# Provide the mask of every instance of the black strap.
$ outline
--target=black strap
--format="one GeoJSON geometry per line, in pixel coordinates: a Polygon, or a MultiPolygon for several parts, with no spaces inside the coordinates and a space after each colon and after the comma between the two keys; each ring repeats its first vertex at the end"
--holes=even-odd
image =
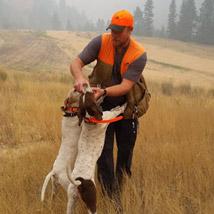
{"type": "Polygon", "coordinates": [[[77,112],[64,112],[64,115],[62,116],[67,117],[73,117],[77,116],[77,112]]]}

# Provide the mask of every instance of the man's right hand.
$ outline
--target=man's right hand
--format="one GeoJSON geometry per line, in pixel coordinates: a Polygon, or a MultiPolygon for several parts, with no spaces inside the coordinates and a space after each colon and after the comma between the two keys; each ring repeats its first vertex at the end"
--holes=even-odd
{"type": "Polygon", "coordinates": [[[87,79],[83,78],[78,78],[80,79],[76,79],[74,83],[74,89],[79,92],[81,92],[79,93],[83,92],[83,86],[87,84],[88,86],[89,84],[89,83],[87,79]]]}

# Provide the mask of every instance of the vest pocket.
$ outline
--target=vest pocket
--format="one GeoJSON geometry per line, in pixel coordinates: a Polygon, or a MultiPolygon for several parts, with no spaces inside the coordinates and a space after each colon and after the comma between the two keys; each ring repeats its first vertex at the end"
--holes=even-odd
{"type": "Polygon", "coordinates": [[[143,76],[141,76],[140,80],[135,84],[131,90],[127,95],[127,106],[124,112],[124,118],[127,119],[134,118],[138,118],[144,115],[147,111],[149,107],[149,103],[151,98],[151,95],[148,90],[147,87],[145,80],[143,76]]]}

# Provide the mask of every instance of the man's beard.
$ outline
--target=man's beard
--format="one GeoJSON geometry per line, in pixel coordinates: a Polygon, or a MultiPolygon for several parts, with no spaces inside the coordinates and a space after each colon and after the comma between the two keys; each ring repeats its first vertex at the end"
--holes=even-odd
{"type": "Polygon", "coordinates": [[[130,40],[129,36],[124,42],[119,41],[115,41],[113,38],[113,44],[115,48],[120,48],[127,47],[130,41],[130,40]]]}

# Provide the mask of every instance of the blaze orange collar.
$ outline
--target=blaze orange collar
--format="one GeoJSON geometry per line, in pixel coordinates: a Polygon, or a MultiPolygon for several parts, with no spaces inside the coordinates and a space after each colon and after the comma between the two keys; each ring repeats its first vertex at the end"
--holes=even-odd
{"type": "Polygon", "coordinates": [[[86,123],[96,123],[94,124],[99,123],[111,123],[116,122],[123,119],[123,116],[119,116],[112,119],[106,120],[97,120],[97,119],[93,117],[87,118],[89,117],[85,117],[84,120],[86,123]]]}
{"type": "Polygon", "coordinates": [[[69,112],[70,112],[74,113],[78,111],[80,109],[77,107],[66,107],[66,111],[69,112]]]}
{"type": "Polygon", "coordinates": [[[62,109],[64,113],[64,116],[67,117],[72,117],[77,116],[77,115],[79,108],[80,107],[67,107],[63,109],[62,109]]]}

